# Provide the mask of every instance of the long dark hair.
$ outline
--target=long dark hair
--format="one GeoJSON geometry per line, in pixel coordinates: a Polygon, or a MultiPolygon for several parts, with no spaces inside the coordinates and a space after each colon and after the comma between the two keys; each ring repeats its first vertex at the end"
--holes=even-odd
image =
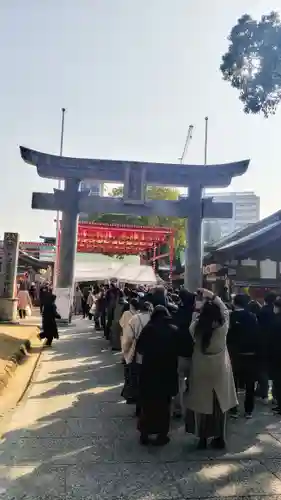
{"type": "Polygon", "coordinates": [[[223,318],[219,306],[212,301],[207,300],[203,305],[195,328],[195,336],[199,335],[201,339],[201,351],[205,354],[210,344],[213,332],[215,328],[213,323],[217,323],[220,327],[223,323],[223,318]]]}
{"type": "Polygon", "coordinates": [[[146,312],[150,312],[152,308],[152,307],[151,303],[143,299],[140,299],[138,308],[140,312],[144,313],[146,312]]]}
{"type": "Polygon", "coordinates": [[[151,316],[151,323],[164,320],[167,320],[171,319],[171,316],[167,308],[161,305],[157,305],[154,309],[151,316]]]}
{"type": "Polygon", "coordinates": [[[132,298],[129,303],[130,303],[130,307],[131,306],[137,311],[139,308],[139,302],[136,298],[132,298]]]}

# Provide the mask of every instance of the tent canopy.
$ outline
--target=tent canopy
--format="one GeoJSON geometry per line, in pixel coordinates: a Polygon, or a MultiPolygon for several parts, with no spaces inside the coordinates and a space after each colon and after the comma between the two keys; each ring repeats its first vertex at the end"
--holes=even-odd
{"type": "Polygon", "coordinates": [[[75,282],[99,281],[115,279],[121,282],[142,285],[146,284],[149,285],[157,285],[157,280],[153,268],[149,266],[137,264],[126,264],[123,262],[118,262],[115,261],[106,263],[96,262],[89,263],[77,262],[75,269],[75,282]]]}

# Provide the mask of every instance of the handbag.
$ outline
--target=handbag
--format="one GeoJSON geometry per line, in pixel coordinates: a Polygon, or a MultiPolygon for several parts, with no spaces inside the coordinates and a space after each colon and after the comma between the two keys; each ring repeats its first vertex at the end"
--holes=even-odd
{"type": "Polygon", "coordinates": [[[94,302],[89,311],[90,314],[94,316],[97,308],[96,307],[96,303],[94,302]]]}
{"type": "Polygon", "coordinates": [[[29,305],[27,306],[26,306],[25,310],[27,318],[28,317],[30,317],[32,313],[31,314],[31,309],[29,305]]]}

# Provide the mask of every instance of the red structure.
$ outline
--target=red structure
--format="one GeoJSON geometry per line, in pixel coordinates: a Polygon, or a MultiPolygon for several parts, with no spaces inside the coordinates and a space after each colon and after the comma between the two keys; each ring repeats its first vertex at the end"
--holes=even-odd
{"type": "MultiPolygon", "coordinates": [[[[147,254],[155,269],[155,264],[158,259],[169,256],[170,266],[170,275],[172,275],[172,268],[174,252],[174,231],[172,228],[143,226],[137,226],[110,224],[83,222],[78,223],[77,244],[77,252],[84,253],[100,253],[110,255],[138,255],[142,256],[147,254]],[[165,243],[168,247],[168,251],[165,255],[161,254],[161,248],[165,243]]],[[[40,247],[53,246],[45,243],[30,243],[30,246],[38,245],[38,251],[40,247]]],[[[24,247],[29,247],[28,242],[23,242],[24,247]]],[[[58,248],[60,244],[60,236],[59,234],[58,248]]]]}
{"type": "Polygon", "coordinates": [[[136,255],[149,250],[160,246],[166,243],[173,246],[174,231],[170,228],[135,226],[110,224],[89,223],[84,222],[78,224],[78,231],[77,252],[91,252],[111,254],[132,254],[136,255]]]}
{"type": "Polygon", "coordinates": [[[149,253],[151,262],[155,268],[156,260],[163,256],[160,249],[163,244],[167,244],[169,249],[168,254],[170,262],[170,276],[172,273],[172,267],[174,251],[174,230],[170,228],[155,227],[147,226],[137,226],[109,224],[83,222],[78,224],[77,251],[87,253],[101,253],[111,255],[141,255],[149,253]]]}

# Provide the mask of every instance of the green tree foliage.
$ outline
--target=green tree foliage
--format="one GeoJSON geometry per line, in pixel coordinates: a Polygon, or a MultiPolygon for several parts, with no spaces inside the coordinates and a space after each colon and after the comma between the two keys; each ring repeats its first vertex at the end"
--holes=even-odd
{"type": "Polygon", "coordinates": [[[271,12],[270,14],[262,16],[259,21],[255,20],[250,15],[246,14],[239,19],[237,23],[232,29],[228,39],[230,43],[228,50],[224,55],[222,63],[220,67],[224,79],[230,83],[233,87],[239,90],[241,100],[244,106],[244,112],[256,114],[262,112],[266,118],[271,114],[274,114],[281,99],[281,25],[279,13],[271,12]]]}
{"type": "MultiPolygon", "coordinates": [[[[175,229],[175,245],[176,255],[178,256],[180,251],[185,247],[185,223],[184,219],[174,218],[176,217],[151,216],[134,216],[119,214],[98,214],[90,217],[88,219],[97,222],[116,224],[123,224],[145,226],[149,226],[170,227],[175,229]]],[[[148,187],[147,194],[147,199],[160,200],[177,200],[180,194],[178,190],[164,187],[148,187]]],[[[118,197],[123,197],[123,187],[121,186],[113,189],[109,194],[109,196],[118,197]]]]}

